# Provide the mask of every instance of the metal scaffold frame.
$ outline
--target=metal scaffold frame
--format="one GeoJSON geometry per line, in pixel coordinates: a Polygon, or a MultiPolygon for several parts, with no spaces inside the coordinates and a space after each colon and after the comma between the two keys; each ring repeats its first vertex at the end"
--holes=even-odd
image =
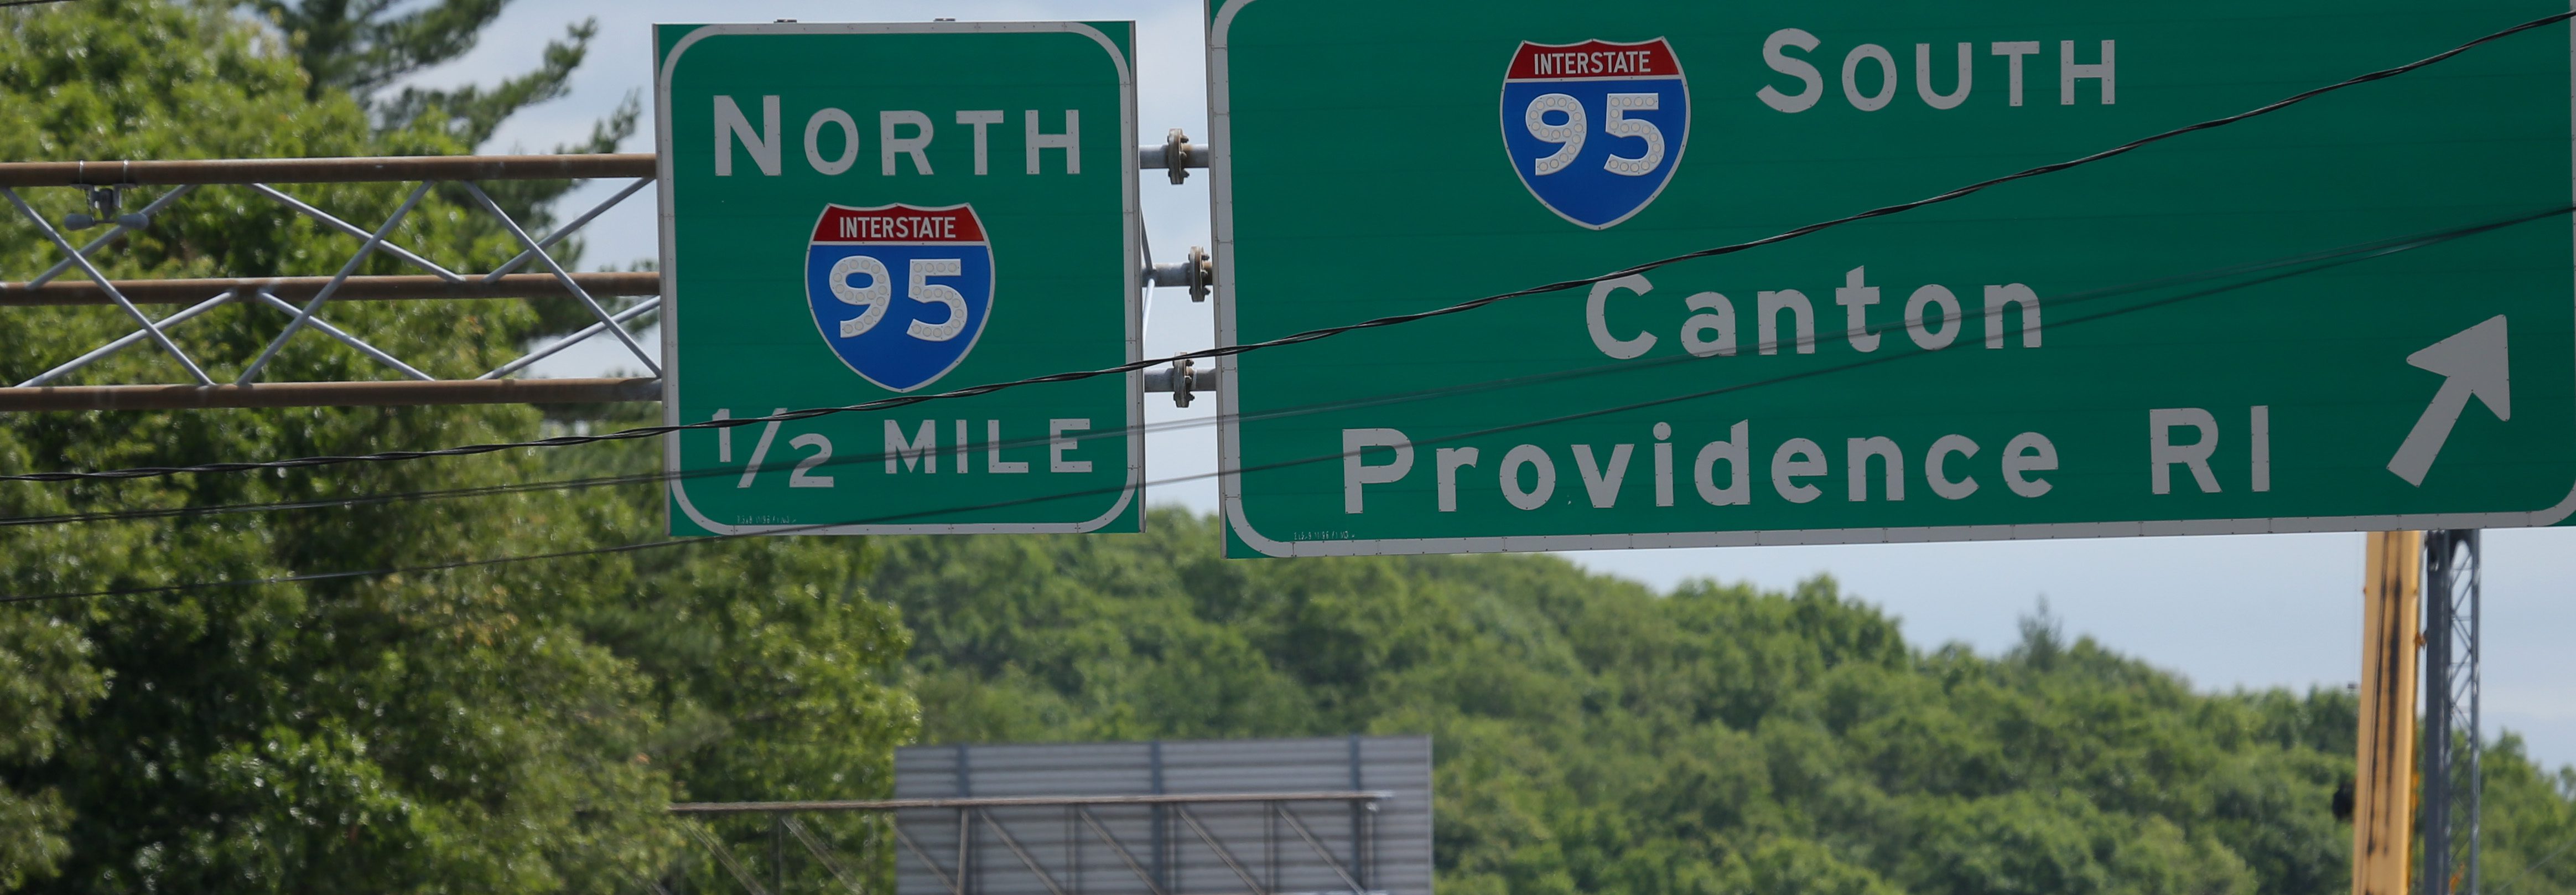
{"type": "Polygon", "coordinates": [[[2432,530],[2425,535],[2424,648],[2424,712],[2421,826],[2423,839],[2421,879],[2418,891],[2424,895],[2480,892],[2481,797],[2480,632],[2482,548],[2479,530],[2432,530]]]}
{"type": "Polygon", "coordinates": [[[794,816],[804,812],[865,812],[886,815],[896,845],[925,868],[949,895],[969,895],[980,890],[972,870],[981,864],[976,851],[997,843],[1051,895],[1088,895],[1082,848],[1070,850],[1062,867],[1051,867],[991,812],[996,809],[1061,808],[1066,829],[1084,831],[1066,842],[1089,840],[1106,849],[1134,880],[1119,877],[1121,885],[1140,885],[1149,895],[1175,895],[1160,867],[1163,847],[1123,841],[1092,812],[1095,807],[1146,806],[1168,812],[1191,837],[1219,858],[1250,895],[1275,895],[1283,845],[1301,843],[1355,895],[1371,894],[1368,861],[1347,865],[1288,805],[1298,803],[1348,803],[1358,819],[1356,857],[1373,852],[1377,830],[1364,819],[1376,813],[1362,809],[1395,796],[1391,791],[1344,791],[1035,797],[978,797],[844,801],[680,803],[669,806],[686,835],[709,852],[719,866],[752,895],[770,895],[784,887],[785,841],[792,836],[814,861],[850,892],[865,895],[867,886],[794,816]],[[760,814],[770,817],[769,886],[764,886],[726,844],[697,820],[701,816],[760,814]],[[892,811],[925,809],[953,811],[960,836],[954,862],[945,864],[891,821],[892,811]],[[1230,845],[1191,809],[1218,805],[1259,805],[1265,821],[1258,852],[1230,845]]]}
{"type": "MultiPolygon", "coordinates": [[[[0,412],[517,403],[598,403],[660,400],[660,357],[629,330],[661,306],[659,273],[573,273],[549,249],[658,180],[656,157],[651,153],[593,154],[0,163],[0,195],[65,257],[25,282],[0,282],[0,307],[115,305],[139,328],[13,385],[0,386],[0,412]],[[91,259],[98,250],[149,224],[152,217],[206,185],[237,185],[362,243],[332,275],[110,281],[91,259]],[[494,298],[573,299],[597,321],[469,380],[439,380],[320,315],[330,301],[383,301],[494,298]],[[517,255],[486,273],[459,273],[392,240],[391,236],[429,190],[442,181],[456,184],[522,247],[517,255]],[[169,330],[228,305],[274,309],[289,321],[252,362],[222,384],[170,338],[169,330]],[[532,236],[476,183],[481,181],[631,178],[621,190],[541,237],[532,236]],[[309,328],[374,360],[400,379],[285,383],[262,381],[262,374],[290,338],[309,328]],[[374,229],[363,228],[274,186],[315,183],[416,183],[406,200],[374,229]],[[623,345],[650,375],[631,378],[508,379],[540,361],[604,333],[623,345]],[[66,386],[55,383],[74,372],[144,341],[169,354],[189,375],[189,382],[66,386]],[[95,213],[73,213],[59,229],[17,193],[23,188],[74,188],[88,193],[95,213]],[[423,270],[422,275],[357,275],[360,265],[379,252],[423,270]],[[116,213],[124,190],[153,186],[170,187],[135,213],[116,213]],[[107,224],[106,232],[76,247],[64,231],[107,224]],[[635,297],[641,301],[611,313],[602,297],[635,297]],[[140,309],[151,304],[185,305],[157,319],[140,309]],[[55,282],[76,267],[87,282],[55,282]],[[518,273],[533,262],[543,273],[518,273]]],[[[1209,149],[1173,129],[1164,145],[1139,147],[1136,163],[1181,184],[1190,169],[1208,166],[1209,149]]],[[[1145,257],[1143,280],[1155,287],[1187,287],[1193,300],[1205,300],[1215,277],[1205,250],[1193,247],[1187,262],[1157,264],[1145,257]]],[[[1177,405],[1187,406],[1192,392],[1213,390],[1213,374],[1182,363],[1147,375],[1147,391],[1174,392],[1177,405]]]]}
{"type": "Polygon", "coordinates": [[[656,180],[652,154],[607,154],[104,162],[0,163],[0,195],[65,257],[26,282],[0,283],[0,306],[115,305],[139,328],[0,391],[0,411],[647,401],[660,397],[657,378],[507,379],[528,366],[605,332],[624,345],[653,377],[661,359],[638,342],[628,328],[660,306],[658,273],[571,273],[549,250],[656,180]],[[329,276],[122,281],[107,279],[92,257],[203,185],[237,185],[362,242],[329,276]],[[328,302],[571,297],[598,321],[469,380],[438,380],[321,314],[328,302]],[[486,273],[461,274],[395,242],[391,236],[435,184],[457,183],[521,245],[519,254],[486,273]],[[169,330],[227,305],[272,309],[287,316],[287,324],[251,362],[221,383],[168,336],[169,330]],[[542,237],[533,236],[475,183],[479,180],[632,178],[626,187],[542,237]],[[374,360],[400,379],[339,382],[263,382],[262,375],[290,338],[309,328],[374,360]],[[276,188],[275,184],[415,182],[405,201],[374,229],[363,228],[276,188]],[[57,381],[101,359],[148,340],[188,372],[190,382],[64,386],[57,381]],[[75,214],[75,225],[110,224],[108,231],[78,246],[20,195],[18,189],[62,186],[87,191],[101,215],[75,214]],[[356,271],[377,253],[397,258],[425,272],[409,276],[360,276],[356,271]],[[150,186],[171,187],[135,213],[110,215],[122,190],[150,186]],[[612,314],[601,296],[645,297],[612,314]],[[184,308],[156,318],[140,309],[145,304],[179,304],[184,308]],[[54,282],[75,267],[88,282],[54,282]],[[533,262],[544,273],[516,273],[533,262]]]}

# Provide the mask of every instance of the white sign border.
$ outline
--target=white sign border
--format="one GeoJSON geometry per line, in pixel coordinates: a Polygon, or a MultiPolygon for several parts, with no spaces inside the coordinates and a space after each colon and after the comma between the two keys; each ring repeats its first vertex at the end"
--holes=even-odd
{"type": "MultiPolygon", "coordinates": [[[[1242,459],[1236,354],[1218,357],[1217,401],[1220,505],[1227,531],[1252,548],[1272,557],[1392,555],[1751,546],[1895,543],[2434,529],[2468,529],[2552,526],[2576,514],[2576,485],[2555,505],[2537,510],[2488,513],[2178,520],[2131,522],[1724,531],[1635,534],[1556,535],[1282,541],[1260,534],[1246,518],[1242,494],[1242,459]]],[[[1213,254],[1216,271],[1214,306],[1219,348],[1240,344],[1234,311],[1235,284],[1230,105],[1227,77],[1228,31],[1236,15],[1255,0],[1225,0],[1209,23],[1206,72],[1211,138],[1210,182],[1213,254]]],[[[2576,27],[2570,27],[2571,112],[2576,112],[2576,27]]],[[[2576,198],[2576,120],[2571,123],[2571,196],[2576,198]]],[[[2576,241],[2576,220],[2571,220],[2571,239],[2576,241]]]]}
{"type": "MultiPolygon", "coordinates": [[[[678,426],[677,296],[672,175],[670,80],[683,53],[700,40],[720,35],[761,34],[1076,33],[1093,39],[1109,54],[1119,75],[1121,99],[1121,146],[1133,140],[1137,125],[1137,87],[1129,57],[1106,35],[1082,21],[1033,22],[807,23],[782,22],[702,25],[677,42],[656,68],[655,87],[659,252],[661,270],[663,422],[678,426]]],[[[901,523],[834,525],[726,525],[707,518],[689,501],[682,476],[679,433],[664,436],[664,469],[667,476],[668,502],[705,530],[721,535],[789,533],[815,535],[974,534],[1088,533],[1109,525],[1140,499],[1144,472],[1143,372],[1131,371],[1125,375],[1128,387],[1128,480],[1117,501],[1104,514],[1092,520],[1070,523],[901,523]]],[[[1139,264],[1141,231],[1139,171],[1131,149],[1121,149],[1124,232],[1126,361],[1142,360],[1142,272],[1139,264]]]]}

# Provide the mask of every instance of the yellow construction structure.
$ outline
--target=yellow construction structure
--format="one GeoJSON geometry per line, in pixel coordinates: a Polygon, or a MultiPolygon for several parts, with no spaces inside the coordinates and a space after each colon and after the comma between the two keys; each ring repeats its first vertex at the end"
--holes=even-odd
{"type": "Polygon", "coordinates": [[[2419,649],[2421,640],[2422,533],[2415,531],[2387,531],[2366,534],[2362,675],[2359,692],[2359,743],[2354,792],[2353,895],[2405,895],[2409,890],[2409,862],[2413,813],[2419,649]]]}

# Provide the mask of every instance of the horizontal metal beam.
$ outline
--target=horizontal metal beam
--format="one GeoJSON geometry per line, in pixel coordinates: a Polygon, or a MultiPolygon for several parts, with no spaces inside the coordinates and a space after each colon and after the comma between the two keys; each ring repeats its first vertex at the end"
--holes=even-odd
{"type": "Polygon", "coordinates": [[[471,181],[534,179],[648,178],[657,176],[656,156],[649,153],[620,154],[444,156],[126,161],[0,162],[0,187],[362,182],[438,180],[471,181]]]}
{"type": "MultiPolygon", "coordinates": [[[[573,294],[552,274],[514,274],[489,282],[478,275],[457,283],[435,276],[373,276],[348,278],[333,296],[334,300],[387,300],[529,298],[569,298],[573,294]]],[[[263,290],[289,302],[309,299],[333,279],[328,276],[110,281],[132,303],[189,304],[229,290],[246,296],[263,290]]],[[[0,307],[111,304],[113,300],[92,281],[51,282],[34,287],[0,282],[0,307]]],[[[572,279],[593,295],[642,296],[660,293],[660,274],[652,272],[572,274],[572,279]]]]}
{"type": "Polygon", "coordinates": [[[132,385],[0,388],[0,412],[306,407],[397,406],[542,403],[547,404],[607,403],[660,400],[661,383],[654,378],[568,378],[542,379],[333,382],[275,382],[244,385],[132,385]]]}
{"type": "MultiPolygon", "coordinates": [[[[1143,391],[1149,393],[1169,393],[1175,391],[1175,378],[1173,368],[1162,367],[1143,370],[1143,391]]],[[[1215,368],[1194,370],[1189,378],[1193,392],[1216,392],[1220,373],[1215,368]]]]}
{"type": "MultiPolygon", "coordinates": [[[[1139,170],[1164,170],[1171,167],[1173,145],[1147,145],[1138,147],[1139,170]]],[[[1185,147],[1181,149],[1181,167],[1203,169],[1208,167],[1213,153],[1206,144],[1190,143],[1177,145],[1185,147]]]]}
{"type": "Polygon", "coordinates": [[[939,809],[1224,803],[1346,801],[1378,801],[1394,798],[1391,791],[1304,791],[1296,792],[1139,795],[938,798],[866,800],[693,803],[672,803],[667,809],[674,814],[744,813],[790,811],[878,811],[908,809],[939,809]]]}

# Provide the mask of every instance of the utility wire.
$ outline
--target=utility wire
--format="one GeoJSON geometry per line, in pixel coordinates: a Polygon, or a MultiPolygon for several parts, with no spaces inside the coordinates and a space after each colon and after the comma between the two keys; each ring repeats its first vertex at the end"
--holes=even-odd
{"type": "MultiPolygon", "coordinates": [[[[164,507],[0,518],[0,528],[330,508],[679,481],[740,474],[740,468],[728,466],[670,471],[271,502],[204,506],[164,507]]],[[[1621,362],[1459,385],[1308,404],[1251,413],[1238,413],[1146,424],[1076,436],[1077,441],[1150,434],[1231,423],[1267,421],[1333,411],[1392,405],[1427,399],[1587,378],[1611,373],[1648,371],[1665,366],[1707,359],[1686,354],[1629,362],[1621,362]]],[[[2060,310],[2132,294],[2356,256],[2378,257],[2391,247],[2430,244],[2575,210],[2565,207],[2529,215],[2303,253],[2296,255],[2043,297],[2043,306],[2060,310]]],[[[1771,353],[1787,345],[1803,350],[1825,337],[1813,334],[1746,345],[1746,352],[1771,353]]],[[[814,466],[815,470],[885,461],[888,452],[839,456],[814,466]]],[[[1863,334],[1886,334],[1930,321],[1927,315],[1863,326],[1863,334]]],[[[985,448],[1007,450],[1043,446],[1056,439],[1034,436],[986,443],[985,448]]]]}
{"type": "MultiPolygon", "coordinates": [[[[175,593],[236,587],[377,577],[503,565],[514,563],[621,554],[819,530],[847,525],[879,524],[947,513],[992,509],[1124,491],[1125,485],[1027,497],[974,505],[913,511],[852,520],[785,527],[757,533],[724,534],[684,539],[668,539],[581,549],[453,561],[414,566],[293,574],[261,578],[0,597],[0,604],[175,593]]],[[[2240,282],[2210,287],[2133,306],[2105,310],[2063,322],[2060,327],[2107,319],[2234,291],[2378,257],[2382,257],[2576,211],[2576,206],[2563,206],[2548,211],[2436,233],[2240,282]]],[[[1553,417],[1422,439],[1423,445],[1452,442],[1660,406],[1882,364],[1936,353],[1922,349],[1900,350],[1841,365],[1553,417]]],[[[1234,475],[1342,459],[1351,452],[1337,452],[1232,469],[1234,475]]],[[[1200,480],[1230,474],[1224,470],[1147,481],[1148,486],[1200,480]]]]}
{"type": "Polygon", "coordinates": [[[2259,117],[2329,93],[2411,72],[2518,33],[2576,17],[2576,9],[2536,19],[2479,37],[2438,54],[2316,88],[2250,110],[2161,132],[2075,159],[2035,167],[1970,184],[1918,200],[1881,207],[1802,226],[1767,237],[1685,253],[1586,278],[1573,279],[1497,294],[1425,311],[1385,316],[1354,323],[1309,330],[1265,341],[1215,347],[1090,370],[1061,372],[925,395],[907,395],[837,407],[800,409],[766,416],[640,427],[593,435],[572,435],[526,441],[489,443],[421,451],[397,451],[358,455],[315,456],[267,461],[225,462],[183,466],[0,475],[0,481],[59,481],[143,478],[198,473],[223,473],[480,454],[520,448],[558,447],[651,437],[686,430],[728,428],[758,423],[800,420],[823,415],[893,409],[934,400],[970,397],[1023,386],[1074,381],[1132,372],[1176,361],[1223,357],[1319,340],[1349,332],[1385,327],[1467,312],[1512,299],[1588,286],[1690,260],[1725,255],[1796,239],[1832,228],[1963,198],[1996,186],[2103,161],[2158,142],[2259,117]]]}
{"type": "Polygon", "coordinates": [[[2528,864],[2513,877],[2491,890],[2497,895],[2501,895],[2509,888],[2567,853],[2571,847],[2576,847],[2576,836],[2571,836],[2550,854],[2535,862],[2528,864]]]}

